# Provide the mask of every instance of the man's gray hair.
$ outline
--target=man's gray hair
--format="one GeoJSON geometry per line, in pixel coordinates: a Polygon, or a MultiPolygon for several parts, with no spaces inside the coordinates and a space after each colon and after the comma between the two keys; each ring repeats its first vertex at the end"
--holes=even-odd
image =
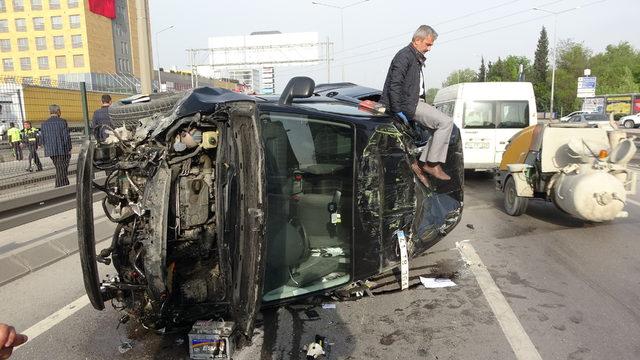
{"type": "Polygon", "coordinates": [[[430,26],[426,25],[422,25],[418,27],[418,28],[415,32],[412,38],[412,42],[413,41],[417,39],[422,39],[426,38],[430,36],[435,40],[437,39],[438,35],[438,33],[430,26]]]}
{"type": "Polygon", "coordinates": [[[60,110],[60,106],[55,104],[51,104],[50,106],[49,104],[49,110],[50,114],[57,114],[60,110]]]}

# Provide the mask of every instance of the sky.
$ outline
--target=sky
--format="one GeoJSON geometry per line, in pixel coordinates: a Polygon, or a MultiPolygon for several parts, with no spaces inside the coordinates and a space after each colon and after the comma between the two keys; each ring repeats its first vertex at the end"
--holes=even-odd
{"type": "MultiPolygon", "coordinates": [[[[640,50],[640,0],[429,0],[369,0],[342,10],[344,17],[344,45],[340,38],[340,9],[312,4],[312,0],[239,0],[231,1],[209,0],[149,0],[150,16],[155,65],[168,68],[188,69],[187,48],[206,48],[208,38],[214,36],[247,35],[252,32],[277,30],[283,32],[317,32],[323,41],[328,37],[333,44],[331,82],[341,81],[342,65],[345,71],[345,81],[381,89],[391,60],[397,51],[408,44],[415,29],[422,24],[431,25],[440,34],[427,58],[425,72],[427,87],[439,88],[450,72],[463,68],[479,69],[481,56],[488,62],[510,55],[521,55],[533,59],[541,27],[546,26],[552,47],[554,32],[554,15],[531,9],[536,7],[557,13],[557,41],[569,39],[582,43],[596,53],[603,51],[607,45],[627,41],[640,50]],[[158,34],[157,32],[173,25],[175,27],[158,34]]],[[[310,76],[318,83],[327,82],[327,67],[325,62],[316,65],[275,67],[277,93],[291,77],[301,75],[310,76]]],[[[356,0],[315,0],[341,8],[361,1],[356,0]]]]}

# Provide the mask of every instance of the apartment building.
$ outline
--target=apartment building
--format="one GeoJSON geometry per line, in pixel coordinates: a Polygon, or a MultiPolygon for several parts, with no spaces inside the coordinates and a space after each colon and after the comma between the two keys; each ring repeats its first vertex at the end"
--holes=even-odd
{"type": "Polygon", "coordinates": [[[0,0],[0,81],[8,82],[45,84],[49,82],[72,82],[83,81],[94,85],[107,77],[116,75],[139,76],[138,51],[135,1],[115,0],[0,0]]]}

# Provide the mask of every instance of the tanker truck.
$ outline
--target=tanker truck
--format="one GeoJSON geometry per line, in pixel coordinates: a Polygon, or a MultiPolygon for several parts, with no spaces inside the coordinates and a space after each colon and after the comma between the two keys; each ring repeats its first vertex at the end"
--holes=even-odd
{"type": "Polygon", "coordinates": [[[584,123],[572,124],[551,122],[527,127],[513,136],[507,146],[496,175],[496,189],[504,193],[504,206],[506,213],[512,216],[519,216],[525,212],[530,199],[540,199],[553,202],[557,208],[579,219],[594,222],[604,222],[629,215],[624,210],[627,196],[636,193],[636,173],[628,169],[627,165],[637,150],[632,137],[620,130],[610,131],[584,123]]]}

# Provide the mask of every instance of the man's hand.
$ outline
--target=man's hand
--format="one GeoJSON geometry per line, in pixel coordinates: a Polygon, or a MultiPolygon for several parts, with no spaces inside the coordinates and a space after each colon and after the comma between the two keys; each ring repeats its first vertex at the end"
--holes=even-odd
{"type": "Polygon", "coordinates": [[[410,123],[409,120],[406,115],[402,112],[395,113],[403,122],[406,126],[410,127],[410,123]]]}
{"type": "Polygon", "coordinates": [[[17,334],[13,327],[5,324],[0,323],[0,360],[8,359],[11,355],[14,347],[20,346],[28,340],[26,335],[21,334],[17,334]]]}

